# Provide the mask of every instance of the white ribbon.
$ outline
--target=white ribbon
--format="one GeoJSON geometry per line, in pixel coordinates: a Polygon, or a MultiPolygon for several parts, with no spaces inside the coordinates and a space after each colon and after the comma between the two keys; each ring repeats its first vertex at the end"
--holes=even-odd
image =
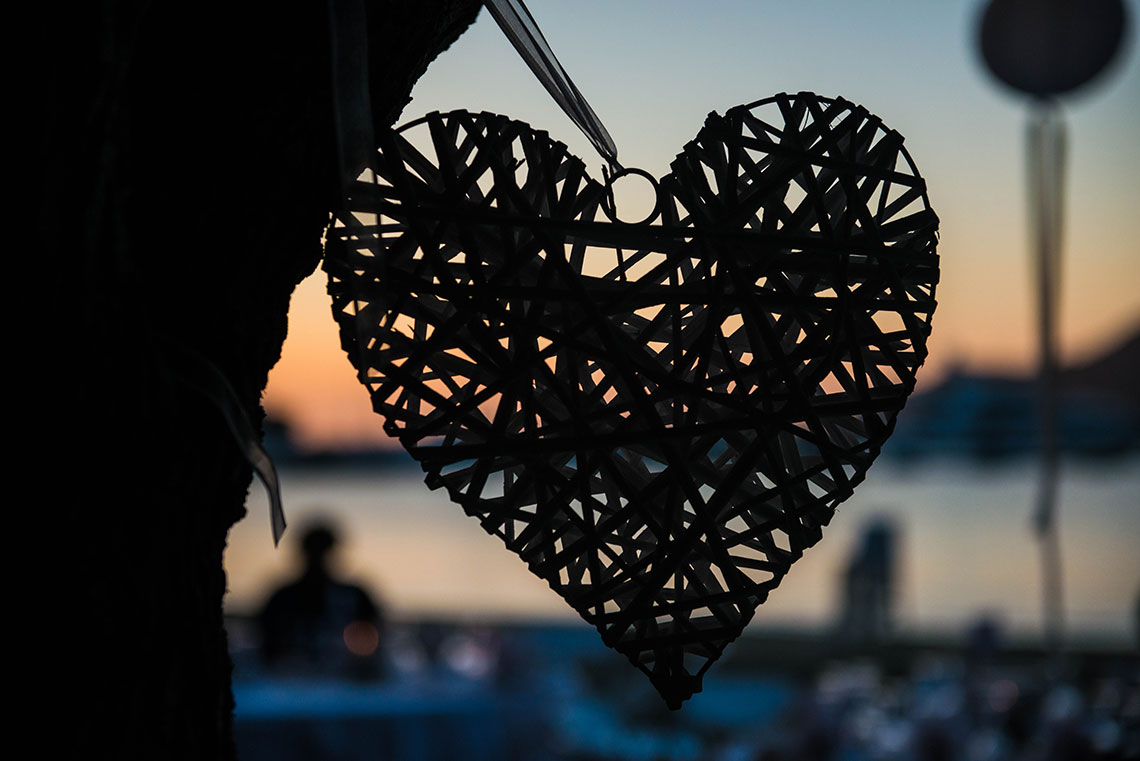
{"type": "Polygon", "coordinates": [[[560,64],[529,11],[521,0],[484,0],[485,5],[505,34],[545,88],[570,118],[582,131],[614,171],[621,171],[617,158],[617,148],[611,136],[560,64]]]}
{"type": "Polygon", "coordinates": [[[206,397],[222,416],[237,446],[265,487],[269,500],[271,528],[275,547],[286,530],[286,521],[282,502],[280,485],[273,461],[261,445],[260,438],[239,397],[220,368],[204,356],[171,337],[156,333],[157,343],[168,354],[161,366],[172,378],[206,397]]]}

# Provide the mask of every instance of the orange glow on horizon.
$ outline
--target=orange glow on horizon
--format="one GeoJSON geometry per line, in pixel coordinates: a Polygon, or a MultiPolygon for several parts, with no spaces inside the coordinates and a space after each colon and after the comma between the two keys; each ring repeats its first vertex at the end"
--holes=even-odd
{"type": "MultiPolygon", "coordinates": [[[[325,273],[318,271],[301,283],[294,294],[289,317],[289,333],[279,362],[271,373],[263,400],[268,413],[289,423],[298,445],[308,449],[341,448],[378,445],[396,448],[400,444],[382,431],[382,419],[372,411],[367,389],[358,382],[354,369],[342,348],[325,287],[325,273]]],[[[991,278],[977,279],[966,264],[987,259],[979,255],[962,256],[960,242],[943,240],[941,251],[943,270],[927,362],[919,373],[918,389],[930,388],[952,370],[1000,373],[1030,372],[1036,359],[1032,302],[1025,259],[1005,252],[990,259],[1004,264],[991,270],[991,278]]],[[[1062,354],[1067,362],[1081,362],[1107,349],[1140,326],[1140,311],[1132,285],[1140,276],[1140,262],[1121,268],[1132,272],[1128,277],[1107,277],[1102,274],[1075,272],[1067,281],[1068,288],[1063,296],[1060,332],[1062,354]]]]}

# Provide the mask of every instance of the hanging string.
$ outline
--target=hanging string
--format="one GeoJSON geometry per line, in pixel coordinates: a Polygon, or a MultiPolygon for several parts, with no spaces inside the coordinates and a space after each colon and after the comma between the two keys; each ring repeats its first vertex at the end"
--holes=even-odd
{"type": "Polygon", "coordinates": [[[369,87],[367,20],[364,0],[329,0],[329,23],[332,81],[333,110],[335,123],[339,178],[342,201],[347,201],[351,187],[363,170],[371,166],[371,160],[376,150],[369,87]]]}
{"type": "Polygon", "coordinates": [[[173,380],[199,393],[212,403],[224,420],[235,443],[262,483],[269,498],[270,522],[274,545],[278,545],[286,529],[286,521],[282,502],[280,485],[273,461],[261,445],[259,436],[238,395],[220,368],[210,360],[174,338],[154,331],[157,345],[167,356],[161,367],[173,380]]]}
{"type": "Polygon", "coordinates": [[[485,5],[505,34],[542,84],[568,116],[582,131],[602,157],[608,162],[612,171],[617,172],[622,170],[617,158],[617,148],[611,136],[563,68],[522,0],[484,0],[485,5]]]}

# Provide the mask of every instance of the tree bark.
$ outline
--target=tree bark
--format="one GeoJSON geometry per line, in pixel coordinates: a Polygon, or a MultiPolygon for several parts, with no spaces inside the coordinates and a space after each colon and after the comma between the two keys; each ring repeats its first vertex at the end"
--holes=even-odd
{"type": "MultiPolygon", "coordinates": [[[[38,233],[65,317],[44,340],[64,344],[56,354],[61,460],[66,463],[63,504],[48,529],[63,536],[57,558],[58,582],[48,593],[59,600],[53,656],[67,724],[61,757],[233,758],[230,663],[222,624],[223,552],[229,527],[242,516],[251,473],[216,406],[186,382],[188,356],[213,364],[230,381],[251,421],[261,421],[260,395],[282,347],[291,290],[319,263],[321,234],[338,194],[326,4],[206,11],[192,6],[136,1],[80,4],[38,21],[40,58],[33,76],[39,123],[38,233]]],[[[371,0],[368,4],[372,104],[377,129],[393,123],[426,65],[475,19],[479,0],[371,0]]]]}

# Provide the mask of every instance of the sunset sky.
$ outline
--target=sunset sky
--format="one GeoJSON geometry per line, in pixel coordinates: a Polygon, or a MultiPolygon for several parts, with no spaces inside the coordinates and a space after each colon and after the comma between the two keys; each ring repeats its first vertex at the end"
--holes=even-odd
{"type": "MultiPolygon", "coordinates": [[[[941,0],[826,2],[798,0],[721,0],[700,4],[685,0],[528,0],[528,5],[558,57],[614,137],[622,163],[660,175],[708,114],[779,93],[806,90],[859,102],[905,136],[906,145],[928,183],[930,199],[941,220],[941,278],[928,363],[920,374],[920,387],[936,381],[955,365],[978,370],[1025,370],[1034,362],[1035,344],[1024,182],[1024,137],[1028,104],[996,84],[984,71],[973,45],[980,2],[941,0]]],[[[1063,358],[1070,362],[1095,354],[1140,326],[1140,58],[1129,44],[1109,71],[1084,92],[1065,102],[1069,141],[1060,337],[1063,358]]],[[[291,422],[302,444],[323,447],[383,440],[380,423],[339,344],[321,270],[300,285],[291,308],[289,338],[263,398],[268,411],[291,422]]],[[[433,63],[416,87],[400,122],[437,110],[492,111],[525,121],[569,145],[600,180],[602,161],[529,71],[485,10],[473,27],[433,63]]],[[[1127,1],[1134,36],[1140,0],[1127,1]]]]}

